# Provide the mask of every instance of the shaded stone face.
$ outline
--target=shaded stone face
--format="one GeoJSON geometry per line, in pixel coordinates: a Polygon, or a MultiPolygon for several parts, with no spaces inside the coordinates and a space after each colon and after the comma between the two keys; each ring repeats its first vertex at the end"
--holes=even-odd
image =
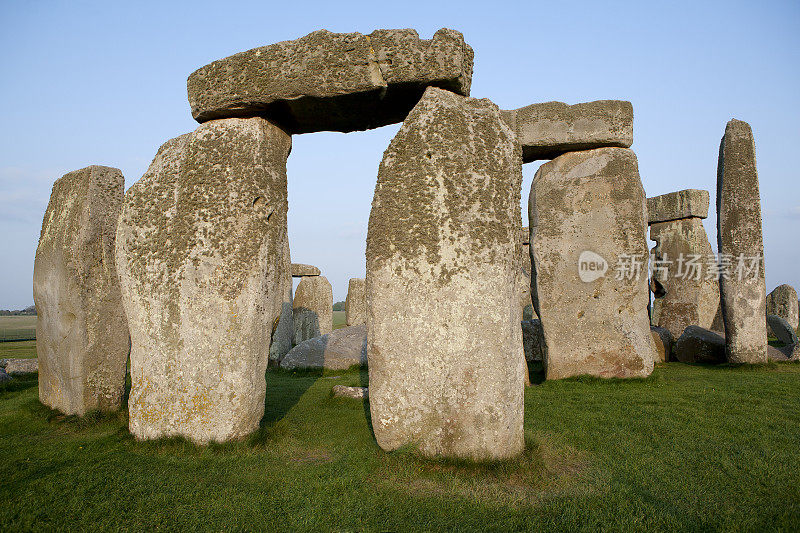
{"type": "Polygon", "coordinates": [[[647,198],[647,204],[649,220],[649,224],[696,217],[703,219],[708,217],[709,195],[708,191],[696,189],[688,189],[658,196],[647,198]]]}
{"type": "Polygon", "coordinates": [[[639,176],[636,157],[632,151],[620,148],[603,148],[565,154],[541,166],[534,179],[529,200],[529,214],[533,268],[531,289],[535,308],[542,323],[546,347],[545,369],[547,380],[587,374],[602,377],[641,377],[651,374],[656,356],[647,311],[649,295],[647,278],[646,211],[644,192],[639,176]],[[635,269],[634,258],[638,258],[640,269],[635,269]]]}
{"type": "Polygon", "coordinates": [[[295,263],[291,263],[291,276],[294,277],[318,276],[322,273],[319,268],[311,265],[295,263]]]}
{"type": "Polygon", "coordinates": [[[101,166],[91,166],[67,174],[55,182],[44,218],[34,263],[33,290],[37,311],[37,350],[39,365],[39,398],[43,404],[67,414],[82,415],[91,410],[114,411],[121,407],[129,347],[127,323],[123,312],[119,285],[114,260],[115,229],[123,201],[124,177],[118,169],[101,166]]]}
{"type": "Polygon", "coordinates": [[[656,326],[651,326],[651,332],[658,356],[657,360],[660,362],[666,362],[670,360],[671,352],[674,341],[674,338],[668,329],[656,326]]]}
{"type": "Polygon", "coordinates": [[[527,163],[538,159],[552,159],[567,152],[606,147],[630,147],[633,141],[633,108],[629,101],[603,100],[572,105],[559,102],[538,103],[514,110],[502,111],[502,116],[517,134],[523,150],[523,162],[527,163]]]}
{"type": "Polygon", "coordinates": [[[319,131],[349,131],[370,129],[402,121],[428,86],[440,87],[464,95],[469,95],[473,63],[473,52],[459,32],[442,28],[429,40],[422,40],[413,29],[398,30],[377,30],[368,35],[357,33],[332,33],[326,30],[315,31],[304,37],[242,52],[202,67],[188,77],[188,95],[193,117],[200,122],[225,117],[263,116],[274,120],[291,133],[305,133],[319,131]]]}
{"type": "Polygon", "coordinates": [[[798,297],[797,293],[793,287],[787,284],[784,284],[777,287],[767,296],[766,305],[766,313],[769,315],[776,315],[786,320],[795,331],[798,327],[798,297]]]}
{"type": "Polygon", "coordinates": [[[726,362],[726,357],[725,338],[717,333],[694,325],[691,325],[686,328],[675,344],[673,352],[678,361],[686,363],[705,363],[716,364],[726,362]]]}
{"type": "Polygon", "coordinates": [[[345,303],[346,321],[348,326],[358,325],[366,323],[366,292],[365,279],[361,278],[351,278],[349,281],[348,291],[345,303]]]}
{"type": "Polygon", "coordinates": [[[796,332],[796,328],[792,328],[790,324],[781,316],[767,314],[766,319],[767,327],[771,330],[776,338],[782,343],[786,345],[793,345],[798,343],[798,338],[796,332]]]}
{"type": "Polygon", "coordinates": [[[371,421],[378,444],[387,451],[414,444],[424,455],[488,459],[510,458],[523,450],[522,415],[525,371],[518,302],[521,165],[520,147],[512,130],[501,120],[497,107],[488,100],[478,100],[431,88],[414,108],[384,154],[379,171],[367,236],[367,313],[371,421]]]}
{"type": "Polygon", "coordinates": [[[543,354],[545,349],[543,333],[540,319],[531,319],[521,321],[523,336],[523,344],[526,361],[543,361],[543,354]]]}
{"type": "Polygon", "coordinates": [[[653,249],[653,256],[655,260],[654,276],[665,292],[663,296],[654,298],[658,309],[657,325],[668,329],[675,338],[680,337],[687,325],[697,325],[706,329],[711,329],[719,307],[720,298],[716,271],[708,268],[708,262],[716,260],[700,217],[656,223],[650,226],[650,238],[658,243],[653,249]]]}
{"type": "Polygon", "coordinates": [[[728,123],[720,147],[717,180],[718,249],[721,256],[732,258],[731,275],[721,277],[720,282],[722,313],[726,335],[726,351],[729,361],[735,363],[767,363],[767,334],[764,325],[766,310],[766,291],[764,274],[762,228],[759,188],[756,166],[754,141],[751,129],[747,123],[733,119],[728,123]],[[741,277],[736,271],[739,264],[743,260],[741,277]]]}
{"type": "Polygon", "coordinates": [[[256,429],[264,411],[265,373],[272,331],[284,303],[289,266],[286,226],[287,203],[286,162],[291,146],[290,136],[267,120],[255,118],[213,121],[163,145],[145,175],[128,191],[117,231],[116,257],[132,339],[131,364],[130,431],[139,440],[181,435],[197,442],[224,441],[242,437],[256,429]]]}
{"type": "Polygon", "coordinates": [[[331,283],[323,276],[303,277],[298,286],[293,301],[294,343],[299,344],[305,340],[327,334],[332,331],[332,314],[333,300],[331,283]]]}
{"type": "MultiPolygon", "coordinates": [[[[281,309],[278,319],[273,322],[273,327],[269,352],[270,364],[274,365],[280,361],[293,347],[294,332],[293,315],[293,303],[292,291],[293,285],[291,272],[287,271],[281,274],[283,298],[281,309]]],[[[290,253],[288,239],[284,247],[285,262],[290,263],[290,253]]]]}
{"type": "Polygon", "coordinates": [[[337,329],[328,334],[309,339],[295,346],[284,358],[281,362],[281,368],[287,369],[304,368],[346,369],[356,365],[363,365],[367,363],[366,346],[367,325],[361,325],[337,329]]]}

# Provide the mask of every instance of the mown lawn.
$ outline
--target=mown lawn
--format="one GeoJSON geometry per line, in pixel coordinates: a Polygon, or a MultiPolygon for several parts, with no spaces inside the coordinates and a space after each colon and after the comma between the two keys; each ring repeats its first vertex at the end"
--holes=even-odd
{"type": "Polygon", "coordinates": [[[333,311],[333,329],[337,329],[341,328],[346,327],[346,315],[345,311],[333,311]]]}
{"type": "Polygon", "coordinates": [[[0,316],[0,341],[15,340],[30,340],[36,338],[35,330],[37,317],[35,316],[22,315],[24,316],[0,316]]]}
{"type": "Polygon", "coordinates": [[[36,346],[36,340],[29,340],[27,341],[20,341],[0,342],[0,359],[13,358],[32,358],[37,357],[36,346]]]}
{"type": "Polygon", "coordinates": [[[525,433],[528,447],[522,458],[506,463],[482,465],[420,459],[410,450],[384,454],[374,442],[363,402],[329,396],[334,384],[360,385],[366,378],[358,369],[336,374],[268,372],[267,408],[261,430],[244,442],[198,447],[179,439],[138,444],[127,431],[125,413],[76,419],[51,412],[38,403],[35,378],[6,385],[0,392],[0,526],[12,530],[50,529],[291,530],[347,531],[514,530],[751,530],[800,528],[800,365],[788,363],[755,368],[703,367],[672,363],[659,367],[649,379],[624,382],[583,379],[547,382],[526,389],[525,433]]]}

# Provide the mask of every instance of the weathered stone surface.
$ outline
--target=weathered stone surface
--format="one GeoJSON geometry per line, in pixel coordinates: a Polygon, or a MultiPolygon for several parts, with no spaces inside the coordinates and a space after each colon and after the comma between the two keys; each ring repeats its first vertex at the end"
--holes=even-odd
{"type": "Polygon", "coordinates": [[[131,357],[130,431],[139,440],[180,435],[200,443],[240,438],[256,429],[263,414],[266,383],[264,379],[273,325],[281,312],[289,266],[286,244],[287,187],[286,162],[291,146],[291,137],[266,119],[224,119],[201,125],[193,132],[164,143],[144,176],[128,190],[117,232],[116,257],[132,339],[131,357]]]}
{"type": "Polygon", "coordinates": [[[8,359],[5,367],[5,371],[8,375],[13,376],[31,374],[39,372],[39,361],[35,358],[18,358],[14,359],[8,359]]]}
{"type": "Polygon", "coordinates": [[[332,287],[325,276],[313,276],[311,277],[303,277],[298,286],[293,301],[294,340],[295,344],[299,344],[306,340],[330,333],[333,329],[332,324],[332,310],[333,304],[332,287]]]}
{"type": "Polygon", "coordinates": [[[318,276],[322,273],[319,268],[311,265],[295,263],[291,263],[291,276],[294,277],[318,276]]]}
{"type": "Polygon", "coordinates": [[[530,319],[521,321],[524,352],[527,361],[543,361],[545,348],[543,332],[540,319],[530,319]]]}
{"type": "Polygon", "coordinates": [[[614,100],[603,100],[570,105],[560,102],[550,102],[534,104],[514,110],[502,111],[503,118],[516,132],[522,145],[524,163],[542,159],[551,159],[568,152],[606,147],[630,147],[633,141],[633,109],[630,102],[614,100]]]}
{"type": "Polygon", "coordinates": [[[771,330],[776,338],[782,343],[786,345],[798,344],[798,338],[795,329],[781,316],[767,314],[766,319],[767,327],[771,330]]]}
{"type": "Polygon", "coordinates": [[[304,368],[347,369],[354,365],[367,364],[366,347],[366,325],[362,325],[347,327],[335,330],[328,334],[305,340],[293,348],[282,360],[280,366],[287,369],[304,368]]]}
{"type": "Polygon", "coordinates": [[[513,131],[501,120],[498,108],[491,101],[466,98],[444,90],[429,88],[386,150],[379,171],[367,236],[368,347],[371,419],[378,444],[387,451],[412,443],[424,454],[479,459],[496,459],[514,456],[523,450],[522,416],[525,367],[518,296],[521,166],[520,149],[513,131]]]}
{"type": "Polygon", "coordinates": [[[696,217],[703,219],[708,217],[709,195],[708,191],[696,189],[688,189],[653,197],[647,198],[649,224],[664,222],[696,217]]]}
{"type": "Polygon", "coordinates": [[[779,316],[785,319],[795,331],[798,327],[798,297],[797,293],[793,287],[786,284],[777,287],[767,296],[766,305],[766,314],[779,316]]]}
{"type": "Polygon", "coordinates": [[[11,380],[12,378],[2,369],[0,369],[0,384],[4,383],[11,380]]]}
{"type": "Polygon", "coordinates": [[[725,338],[717,333],[700,327],[695,325],[689,325],[675,343],[673,353],[678,361],[688,363],[710,363],[714,364],[726,362],[726,347],[725,338]]]}
{"type": "Polygon", "coordinates": [[[55,182],[44,218],[34,263],[33,290],[37,311],[37,352],[40,365],[39,398],[43,404],[67,414],[82,415],[91,410],[114,411],[121,407],[129,346],[127,325],[122,306],[119,283],[114,262],[115,230],[123,200],[124,177],[118,169],[101,166],[91,166],[66,174],[55,182]]]}
{"type": "Polygon", "coordinates": [[[361,278],[351,278],[349,281],[347,297],[345,302],[346,324],[349,326],[357,325],[366,323],[366,290],[365,279],[361,278]]]}
{"type": "Polygon", "coordinates": [[[754,141],[751,129],[747,123],[733,119],[729,121],[720,145],[717,180],[718,251],[722,257],[727,256],[733,259],[730,276],[721,276],[720,285],[722,313],[726,336],[726,349],[728,360],[734,363],[763,363],[767,361],[767,333],[763,323],[766,312],[766,291],[764,273],[761,211],[754,141]],[[746,271],[754,259],[757,272],[746,271]],[[739,271],[740,262],[744,268],[739,271]]]}
{"type": "Polygon", "coordinates": [[[674,338],[671,332],[667,328],[655,326],[651,326],[651,332],[658,356],[657,360],[661,362],[665,362],[669,361],[674,342],[674,338]]]}
{"type": "Polygon", "coordinates": [[[652,252],[655,260],[653,276],[664,290],[661,296],[656,295],[654,302],[658,319],[656,325],[669,329],[674,337],[678,339],[687,325],[697,325],[705,329],[711,329],[720,305],[719,284],[714,272],[708,268],[708,261],[714,259],[714,253],[700,218],[689,218],[656,223],[650,226],[650,238],[657,243],[652,252]]]}
{"type": "Polygon", "coordinates": [[[333,397],[343,397],[355,399],[365,399],[369,397],[368,387],[354,387],[339,385],[335,385],[332,389],[332,393],[333,397]]]}
{"type": "MultiPolygon", "coordinates": [[[[274,321],[269,352],[270,364],[275,365],[292,349],[294,337],[293,306],[293,298],[292,293],[293,283],[291,274],[288,270],[280,274],[282,286],[283,299],[279,317],[274,321]]],[[[284,246],[284,264],[290,263],[290,253],[288,239],[284,246]]]]}
{"type": "Polygon", "coordinates": [[[366,130],[402,121],[430,85],[465,95],[469,94],[473,63],[473,50],[465,43],[461,33],[448,29],[439,29],[431,40],[421,40],[414,29],[377,30],[366,36],[359,33],[334,33],[324,30],[315,31],[301,38],[253,49],[216,61],[197,70],[188,78],[188,94],[193,117],[200,122],[224,117],[263,116],[274,119],[291,133],[366,130]]]}
{"type": "Polygon", "coordinates": [[[624,148],[602,148],[594,150],[568,153],[542,165],[534,178],[529,200],[529,214],[533,265],[532,292],[534,307],[542,323],[546,345],[545,372],[548,380],[584,374],[606,377],[641,377],[651,374],[656,356],[647,310],[649,297],[646,264],[648,253],[646,241],[646,205],[635,153],[624,148]],[[597,264],[599,269],[604,260],[608,266],[604,274],[599,270],[579,272],[579,265],[597,264]],[[616,264],[626,264],[632,268],[621,277],[615,271],[616,264]],[[637,257],[642,268],[635,268],[632,257],[637,257]]]}

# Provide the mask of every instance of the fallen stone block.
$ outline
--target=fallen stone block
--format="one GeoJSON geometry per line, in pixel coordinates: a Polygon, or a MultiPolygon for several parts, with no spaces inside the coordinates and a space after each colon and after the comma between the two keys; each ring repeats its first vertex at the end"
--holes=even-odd
{"type": "Polygon", "coordinates": [[[778,340],[785,345],[793,345],[798,343],[798,337],[794,328],[782,317],[768,314],[766,317],[767,326],[773,333],[778,340]]]}
{"type": "Polygon", "coordinates": [[[6,364],[5,371],[9,376],[18,376],[35,373],[39,372],[39,361],[35,358],[17,358],[13,359],[8,359],[6,364]]]}
{"type": "Polygon", "coordinates": [[[686,363],[706,363],[717,364],[726,362],[725,338],[715,332],[693,325],[689,325],[675,343],[673,354],[678,361],[686,363]]]}
{"type": "Polygon", "coordinates": [[[651,326],[651,333],[655,344],[659,362],[668,362],[671,357],[671,353],[674,342],[674,338],[671,332],[667,328],[655,326],[651,326]]]}
{"type": "Polygon", "coordinates": [[[309,339],[295,346],[282,360],[280,366],[285,369],[308,368],[321,368],[337,370],[350,368],[355,365],[363,365],[367,363],[366,346],[367,329],[365,324],[337,329],[328,334],[309,339]]]}
{"type": "Polygon", "coordinates": [[[785,319],[795,331],[798,327],[798,297],[797,293],[793,287],[787,284],[784,284],[777,287],[767,296],[766,307],[766,313],[769,315],[776,315],[785,319]]]}
{"type": "Polygon", "coordinates": [[[369,397],[368,387],[354,387],[339,385],[335,385],[332,389],[332,396],[341,398],[366,399],[369,397]]]}

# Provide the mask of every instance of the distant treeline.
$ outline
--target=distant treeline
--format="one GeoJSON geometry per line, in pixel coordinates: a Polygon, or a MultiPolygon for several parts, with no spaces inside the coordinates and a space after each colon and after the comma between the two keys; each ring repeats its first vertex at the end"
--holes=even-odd
{"type": "Polygon", "coordinates": [[[36,315],[36,309],[35,305],[33,305],[21,310],[0,310],[0,316],[26,316],[36,315]]]}
{"type": "Polygon", "coordinates": [[[345,301],[342,301],[334,303],[333,307],[333,311],[345,311],[345,301]]]}

